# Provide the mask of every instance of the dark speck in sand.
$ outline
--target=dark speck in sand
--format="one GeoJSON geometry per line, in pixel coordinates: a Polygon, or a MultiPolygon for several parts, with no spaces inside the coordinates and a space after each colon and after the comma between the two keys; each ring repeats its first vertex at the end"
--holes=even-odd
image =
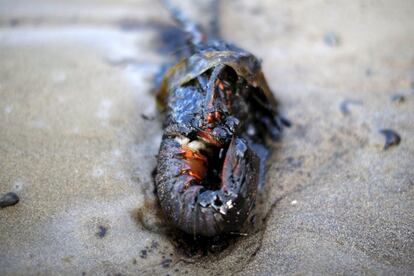
{"type": "Polygon", "coordinates": [[[401,140],[401,138],[399,134],[393,130],[389,129],[382,129],[381,128],[380,133],[384,135],[385,139],[384,150],[386,150],[392,146],[396,146],[400,144],[401,140]]]}
{"type": "Polygon", "coordinates": [[[96,236],[100,238],[104,238],[106,236],[108,229],[105,227],[101,225],[98,228],[98,233],[97,231],[96,236]]]}
{"type": "Polygon", "coordinates": [[[365,71],[365,75],[368,77],[372,76],[373,74],[373,70],[371,68],[367,68],[365,71]]]}
{"type": "Polygon", "coordinates": [[[14,192],[10,192],[4,195],[0,198],[0,208],[3,208],[17,204],[19,201],[19,197],[14,192]]]}
{"type": "Polygon", "coordinates": [[[162,260],[161,264],[163,268],[168,268],[172,262],[172,259],[165,259],[163,260],[162,260]]]}
{"type": "Polygon", "coordinates": [[[395,94],[391,96],[391,101],[398,103],[402,103],[405,102],[406,99],[404,95],[400,94],[395,94]]]}
{"type": "Polygon", "coordinates": [[[146,259],[147,257],[147,250],[141,250],[140,252],[140,256],[142,259],[146,259]]]}
{"type": "Polygon", "coordinates": [[[160,244],[156,241],[152,241],[151,246],[152,249],[157,249],[159,245],[160,244]]]}
{"type": "Polygon", "coordinates": [[[362,105],[362,103],[361,101],[353,100],[343,100],[340,104],[339,108],[343,115],[350,115],[351,112],[350,111],[349,106],[352,105],[362,105]]]}
{"type": "Polygon", "coordinates": [[[285,126],[287,127],[291,127],[292,126],[292,122],[288,119],[282,116],[279,117],[281,123],[285,126]]]}
{"type": "Polygon", "coordinates": [[[154,116],[150,116],[143,114],[141,114],[141,118],[145,120],[152,121],[156,118],[154,116]]]}

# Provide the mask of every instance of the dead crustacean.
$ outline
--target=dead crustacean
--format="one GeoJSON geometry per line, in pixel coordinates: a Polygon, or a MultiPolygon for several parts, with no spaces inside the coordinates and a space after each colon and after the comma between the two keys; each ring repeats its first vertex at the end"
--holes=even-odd
{"type": "Polygon", "coordinates": [[[276,101],[266,82],[258,59],[251,54],[235,46],[216,39],[209,41],[197,26],[186,19],[181,12],[166,1],[167,6],[175,18],[189,34],[189,45],[191,49],[191,55],[183,59],[166,71],[160,85],[157,96],[158,102],[164,114],[164,132],[159,152],[155,181],[157,193],[163,212],[174,225],[186,232],[195,235],[210,236],[239,231],[254,207],[258,187],[262,158],[256,149],[264,146],[267,135],[274,138],[279,137],[283,126],[288,122],[278,115],[276,101]]]}

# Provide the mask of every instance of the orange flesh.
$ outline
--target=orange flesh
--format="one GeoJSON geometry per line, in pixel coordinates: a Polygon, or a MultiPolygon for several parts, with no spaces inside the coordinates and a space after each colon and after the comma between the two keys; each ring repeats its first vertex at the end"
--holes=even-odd
{"type": "Polygon", "coordinates": [[[220,120],[221,116],[220,112],[216,111],[215,113],[214,111],[214,116],[216,120],[220,120]]]}
{"type": "MultiPolygon", "coordinates": [[[[191,180],[194,178],[199,181],[206,177],[207,173],[207,158],[199,153],[182,144],[180,153],[185,161],[185,163],[181,171],[181,174],[185,174],[191,177],[186,182],[184,186],[185,190],[191,186],[191,180]]],[[[208,142],[217,146],[221,146],[220,142],[213,138],[210,133],[211,131],[210,129],[206,129],[206,130],[198,132],[197,136],[208,142]]],[[[210,112],[205,115],[205,120],[209,123],[216,121],[221,119],[221,113],[217,111],[213,112],[210,112]]],[[[214,86],[218,87],[221,91],[224,91],[225,87],[223,82],[219,79],[217,79],[214,86]]],[[[213,106],[214,98],[213,96],[208,102],[208,106],[211,107],[213,106]]],[[[224,92],[230,95],[231,91],[228,90],[224,92]]]]}
{"type": "Polygon", "coordinates": [[[224,90],[224,86],[223,82],[219,79],[217,79],[215,84],[220,88],[218,89],[224,90]]]}
{"type": "Polygon", "coordinates": [[[206,117],[206,121],[209,123],[212,123],[215,119],[214,113],[208,113],[206,117]]]}
{"type": "Polygon", "coordinates": [[[211,130],[207,130],[205,131],[199,131],[197,134],[197,136],[203,139],[208,142],[217,146],[218,146],[222,145],[210,135],[211,130]]]}
{"type": "Polygon", "coordinates": [[[206,167],[207,160],[204,156],[196,152],[195,152],[190,148],[186,146],[182,146],[180,154],[181,153],[185,161],[185,163],[184,167],[181,171],[181,174],[187,174],[191,176],[200,181],[201,180],[206,176],[207,172],[207,165],[206,167]]]}

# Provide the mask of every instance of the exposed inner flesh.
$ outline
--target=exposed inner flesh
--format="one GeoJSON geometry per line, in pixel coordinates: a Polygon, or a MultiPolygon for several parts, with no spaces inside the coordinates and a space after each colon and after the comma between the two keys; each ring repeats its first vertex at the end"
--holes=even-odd
{"type": "MultiPolygon", "coordinates": [[[[175,138],[181,145],[181,154],[185,162],[182,170],[182,174],[187,174],[199,183],[196,183],[203,186],[207,189],[214,190],[220,189],[222,181],[221,174],[228,145],[218,146],[207,142],[202,139],[198,139],[191,141],[187,138],[175,138]]],[[[188,183],[187,188],[192,184],[194,183],[188,183]]]]}
{"type": "Polygon", "coordinates": [[[193,185],[195,179],[197,184],[204,186],[206,189],[217,190],[221,188],[222,180],[221,176],[225,158],[230,142],[226,136],[231,132],[225,122],[225,113],[231,111],[231,100],[233,92],[232,82],[234,84],[238,78],[233,69],[221,63],[204,74],[208,79],[207,83],[201,76],[198,79],[201,84],[201,88],[206,91],[203,110],[203,122],[192,141],[185,137],[177,138],[181,146],[181,152],[185,164],[182,173],[191,177],[186,187],[193,185]]]}

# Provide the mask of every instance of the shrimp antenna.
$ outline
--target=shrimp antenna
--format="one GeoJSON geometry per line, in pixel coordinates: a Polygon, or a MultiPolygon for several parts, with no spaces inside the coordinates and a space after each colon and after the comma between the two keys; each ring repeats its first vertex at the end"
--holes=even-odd
{"type": "Polygon", "coordinates": [[[200,26],[195,23],[188,18],[178,7],[173,4],[171,0],[163,0],[163,3],[174,19],[180,26],[185,32],[189,34],[189,43],[193,46],[201,43],[206,37],[205,33],[201,30],[200,26]]]}

